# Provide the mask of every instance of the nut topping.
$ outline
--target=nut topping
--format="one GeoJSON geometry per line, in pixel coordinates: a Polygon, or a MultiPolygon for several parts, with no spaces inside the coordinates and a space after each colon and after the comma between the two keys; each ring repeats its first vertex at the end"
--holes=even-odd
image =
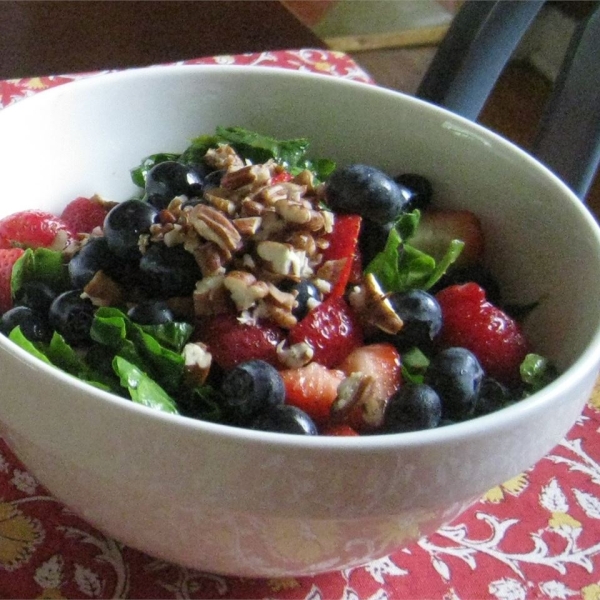
{"type": "Polygon", "coordinates": [[[239,249],[241,245],[241,236],[230,220],[221,211],[206,205],[198,204],[192,208],[189,214],[189,221],[200,236],[215,243],[220,247],[227,250],[232,251],[239,249]]]}

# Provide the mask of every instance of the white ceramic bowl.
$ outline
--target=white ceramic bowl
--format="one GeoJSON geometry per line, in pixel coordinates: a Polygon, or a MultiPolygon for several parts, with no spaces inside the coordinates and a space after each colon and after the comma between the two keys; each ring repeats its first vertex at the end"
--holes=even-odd
{"type": "Polygon", "coordinates": [[[315,156],[330,156],[340,163],[365,162],[393,172],[418,171],[432,179],[440,204],[474,210],[485,225],[490,265],[512,301],[543,301],[527,322],[527,331],[540,352],[552,358],[565,373],[541,392],[505,410],[458,425],[416,433],[358,438],[309,438],[236,429],[160,413],[99,391],[39,362],[0,335],[0,430],[19,457],[49,490],[88,521],[123,542],[165,559],[212,572],[251,576],[301,575],[353,566],[384,555],[451,520],[482,493],[536,463],[568,432],[591,393],[600,359],[600,234],[592,218],[566,186],[522,151],[479,126],[398,93],[328,77],[273,69],[187,66],[148,69],[92,78],[49,90],[0,112],[0,215],[31,207],[58,210],[73,197],[97,192],[116,200],[126,199],[133,190],[128,171],[144,156],[159,151],[181,151],[195,134],[212,132],[217,125],[240,125],[280,137],[307,136],[315,156]]]}

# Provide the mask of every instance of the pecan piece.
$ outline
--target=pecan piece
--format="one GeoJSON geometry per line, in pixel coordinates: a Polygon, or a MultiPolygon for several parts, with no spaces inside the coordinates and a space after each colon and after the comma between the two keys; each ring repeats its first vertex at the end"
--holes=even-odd
{"type": "Polygon", "coordinates": [[[306,254],[304,251],[296,250],[292,245],[273,241],[266,240],[259,242],[256,249],[258,256],[264,260],[268,265],[270,270],[276,274],[294,277],[302,277],[308,274],[307,270],[312,271],[307,265],[306,254]]]}
{"type": "Polygon", "coordinates": [[[237,250],[241,247],[241,236],[229,218],[215,208],[202,204],[198,204],[191,209],[188,214],[189,221],[200,236],[205,239],[214,242],[220,247],[230,252],[237,250]]]}
{"type": "Polygon", "coordinates": [[[197,385],[201,385],[205,383],[209,373],[212,361],[212,356],[206,345],[200,342],[192,342],[185,345],[182,352],[184,360],[184,376],[189,383],[197,385]]]}
{"type": "Polygon", "coordinates": [[[265,282],[259,281],[250,273],[245,271],[231,271],[225,277],[223,281],[224,287],[229,291],[238,311],[244,311],[255,305],[258,300],[264,298],[269,292],[269,287],[265,282]]]}
{"type": "Polygon", "coordinates": [[[364,278],[362,285],[356,287],[350,294],[348,299],[351,305],[356,311],[359,317],[363,322],[374,326],[389,334],[396,334],[403,328],[403,321],[394,310],[388,298],[379,285],[372,273],[368,273],[364,278]]]}

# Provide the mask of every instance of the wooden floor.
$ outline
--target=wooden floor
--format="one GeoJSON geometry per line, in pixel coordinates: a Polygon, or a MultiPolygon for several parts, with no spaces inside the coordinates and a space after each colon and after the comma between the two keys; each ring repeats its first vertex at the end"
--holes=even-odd
{"type": "MultiPolygon", "coordinates": [[[[509,66],[497,84],[493,93],[483,111],[480,119],[483,124],[524,148],[528,148],[532,140],[538,120],[551,87],[549,82],[534,69],[528,65],[516,63],[509,66]]],[[[414,48],[373,50],[357,52],[351,56],[381,85],[411,94],[415,92],[420,81],[435,52],[434,47],[418,47],[414,48]]],[[[588,196],[587,203],[596,218],[600,220],[600,175],[597,175],[588,196]]]]}

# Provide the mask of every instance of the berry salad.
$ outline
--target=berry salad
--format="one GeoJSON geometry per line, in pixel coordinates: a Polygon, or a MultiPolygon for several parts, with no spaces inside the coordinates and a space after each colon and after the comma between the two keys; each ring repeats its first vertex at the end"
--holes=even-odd
{"type": "Polygon", "coordinates": [[[551,363],[533,351],[519,323],[533,306],[505,306],[499,287],[484,266],[485,238],[477,216],[467,211],[436,208],[436,194],[430,181],[416,173],[387,173],[363,163],[338,167],[329,159],[310,159],[306,139],[278,140],[237,127],[219,127],[214,134],[200,136],[182,153],[160,153],[145,158],[130,174],[140,193],[119,203],[96,196],[67,199],[61,215],[31,209],[0,218],[0,330],[36,357],[92,385],[154,409],[238,427],[297,434],[350,436],[397,433],[439,427],[496,411],[540,389],[556,376],[551,363]]]}

